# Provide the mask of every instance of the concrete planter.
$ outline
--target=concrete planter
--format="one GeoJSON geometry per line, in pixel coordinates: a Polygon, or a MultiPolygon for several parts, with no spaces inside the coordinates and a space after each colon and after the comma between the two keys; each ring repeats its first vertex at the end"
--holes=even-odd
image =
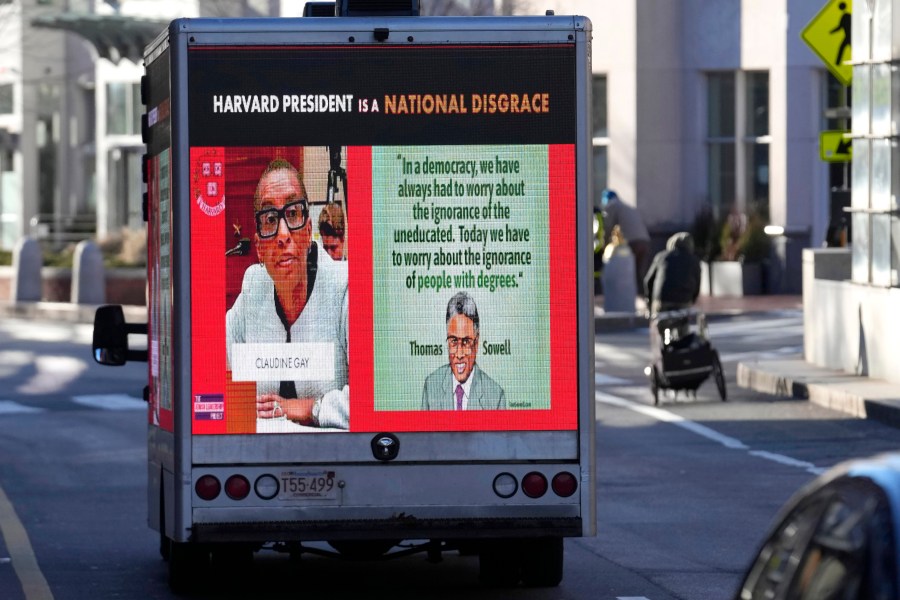
{"type": "Polygon", "coordinates": [[[743,263],[736,261],[714,261],[708,264],[708,283],[710,287],[710,296],[721,297],[727,296],[738,297],[749,295],[761,295],[763,291],[763,267],[761,263],[743,263]]]}
{"type": "MultiPolygon", "coordinates": [[[[136,305],[146,305],[146,271],[144,267],[138,268],[125,268],[109,269],[105,271],[106,303],[113,304],[136,305]]],[[[41,271],[41,301],[70,303],[72,280],[72,270],[67,268],[43,267],[41,271]]],[[[11,282],[14,276],[13,267],[3,265],[0,269],[0,301],[11,301],[11,282]]]]}

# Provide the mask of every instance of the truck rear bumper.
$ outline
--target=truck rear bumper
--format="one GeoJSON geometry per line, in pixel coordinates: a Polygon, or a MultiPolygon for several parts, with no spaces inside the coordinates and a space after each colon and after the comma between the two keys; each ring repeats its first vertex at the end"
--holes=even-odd
{"type": "Polygon", "coordinates": [[[319,541],[350,539],[465,539],[517,538],[548,536],[573,537],[582,535],[582,521],[580,517],[514,519],[421,519],[400,517],[395,519],[379,520],[258,522],[253,523],[243,522],[198,523],[192,527],[191,541],[201,543],[242,542],[264,543],[269,542],[319,541]]]}

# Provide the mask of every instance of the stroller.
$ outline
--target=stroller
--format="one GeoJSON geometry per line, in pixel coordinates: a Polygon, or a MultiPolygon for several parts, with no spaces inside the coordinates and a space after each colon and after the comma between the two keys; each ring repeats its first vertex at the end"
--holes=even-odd
{"type": "Polygon", "coordinates": [[[712,346],[709,340],[705,315],[693,309],[662,311],[652,317],[650,322],[651,364],[644,370],[648,377],[655,405],[659,404],[659,389],[685,390],[696,398],[696,390],[709,376],[713,376],[722,401],[726,401],[727,395],[725,379],[718,353],[712,346]]]}

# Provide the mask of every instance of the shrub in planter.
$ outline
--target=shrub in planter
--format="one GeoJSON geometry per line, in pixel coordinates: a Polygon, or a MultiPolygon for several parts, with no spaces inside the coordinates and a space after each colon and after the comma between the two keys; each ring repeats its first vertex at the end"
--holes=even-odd
{"type": "Polygon", "coordinates": [[[754,212],[749,215],[732,212],[726,219],[722,227],[720,239],[721,252],[717,260],[735,260],[744,263],[760,263],[768,259],[771,248],[771,240],[765,232],[766,220],[759,214],[754,212]]]}
{"type": "Polygon", "coordinates": [[[721,252],[717,260],[710,265],[711,291],[714,296],[736,296],[762,294],[763,289],[764,266],[769,257],[771,249],[771,240],[764,230],[766,223],[765,217],[756,212],[746,215],[733,211],[726,219],[722,227],[720,239],[721,252]]]}

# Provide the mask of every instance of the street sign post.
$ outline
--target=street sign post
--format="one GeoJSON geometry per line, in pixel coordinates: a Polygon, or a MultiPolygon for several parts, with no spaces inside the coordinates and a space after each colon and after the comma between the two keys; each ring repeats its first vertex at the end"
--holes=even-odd
{"type": "Polygon", "coordinates": [[[801,37],[820,58],[831,73],[845,86],[850,86],[852,81],[851,52],[851,22],[852,0],[829,0],[816,16],[808,23],[801,33],[801,37]]]}
{"type": "Polygon", "coordinates": [[[850,162],[852,159],[852,143],[849,136],[851,132],[844,130],[821,131],[819,138],[819,144],[820,156],[823,161],[836,163],[843,162],[850,162]]]}

